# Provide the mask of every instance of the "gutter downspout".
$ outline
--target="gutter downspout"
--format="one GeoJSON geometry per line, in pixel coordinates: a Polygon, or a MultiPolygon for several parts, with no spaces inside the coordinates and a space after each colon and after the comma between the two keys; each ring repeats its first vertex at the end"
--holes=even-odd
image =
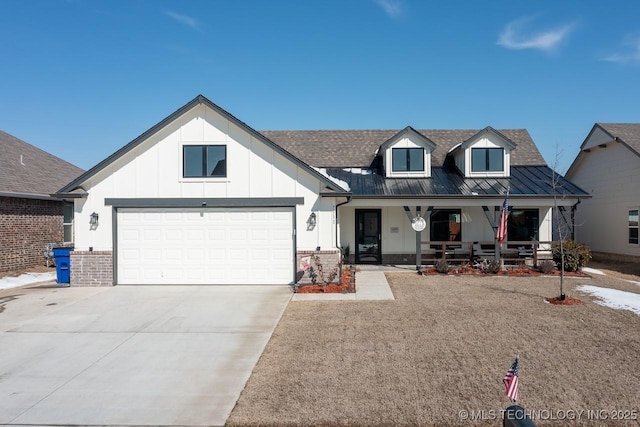
{"type": "Polygon", "coordinates": [[[336,247],[340,252],[341,261],[340,265],[342,265],[342,261],[344,258],[343,250],[342,247],[338,246],[339,239],[338,232],[338,228],[337,226],[339,222],[338,219],[338,209],[339,207],[348,203],[352,200],[352,194],[348,194],[350,195],[344,196],[348,199],[344,202],[336,204],[335,208],[336,226],[336,232],[335,230],[336,238],[336,247]]]}
{"type": "Polygon", "coordinates": [[[582,202],[579,198],[578,200],[571,208],[571,238],[574,242],[575,240],[575,211],[577,210],[577,206],[582,202]]]}

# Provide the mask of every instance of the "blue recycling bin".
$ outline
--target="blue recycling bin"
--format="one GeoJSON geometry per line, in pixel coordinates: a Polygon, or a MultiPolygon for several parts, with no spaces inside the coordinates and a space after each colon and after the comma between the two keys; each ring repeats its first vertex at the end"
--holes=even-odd
{"type": "Polygon", "coordinates": [[[71,247],[61,247],[59,248],[53,248],[53,255],[55,260],[56,266],[57,282],[69,284],[70,282],[70,252],[74,249],[71,247]]]}

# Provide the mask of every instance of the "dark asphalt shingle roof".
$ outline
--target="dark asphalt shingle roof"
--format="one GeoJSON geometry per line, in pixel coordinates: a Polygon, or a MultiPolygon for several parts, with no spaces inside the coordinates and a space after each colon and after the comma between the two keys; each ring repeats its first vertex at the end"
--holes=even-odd
{"type": "Polygon", "coordinates": [[[624,142],[638,154],[640,154],[640,123],[597,123],[601,128],[608,132],[611,136],[616,137],[624,142]]]}
{"type": "Polygon", "coordinates": [[[54,193],[60,188],[81,174],[83,170],[57,157],[11,135],[0,130],[0,193],[14,193],[40,195],[48,195],[54,193]]]}
{"type": "MultiPolygon", "coordinates": [[[[306,163],[318,167],[367,167],[371,166],[378,149],[383,143],[400,131],[398,130],[304,130],[302,131],[260,131],[265,136],[306,163]]],[[[516,147],[511,153],[511,164],[515,166],[522,165],[547,165],[526,129],[497,130],[515,143],[516,147]]],[[[470,138],[481,130],[416,130],[438,145],[432,153],[432,166],[442,166],[449,150],[470,138]]]]}
{"type": "MultiPolygon", "coordinates": [[[[470,197],[495,196],[504,197],[509,186],[511,196],[539,196],[543,197],[554,196],[553,170],[547,166],[511,166],[511,178],[464,178],[455,168],[439,167],[432,168],[432,178],[386,178],[375,170],[365,170],[363,174],[358,168],[353,172],[346,168],[327,168],[328,174],[348,184],[354,196],[371,197],[405,197],[409,198],[418,197],[426,198],[431,197],[470,197]]],[[[555,193],[559,195],[572,196],[589,196],[586,192],[561,176],[556,175],[555,193]]]]}

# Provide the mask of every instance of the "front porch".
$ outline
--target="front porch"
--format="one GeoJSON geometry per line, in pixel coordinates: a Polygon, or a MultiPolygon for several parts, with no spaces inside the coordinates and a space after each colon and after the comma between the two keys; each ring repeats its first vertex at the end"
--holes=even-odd
{"type": "MultiPolygon", "coordinates": [[[[515,201],[510,210],[507,240],[501,245],[497,244],[495,237],[500,211],[501,198],[490,200],[432,200],[433,205],[416,206],[416,200],[354,200],[338,209],[340,247],[349,249],[349,254],[345,259],[351,264],[414,265],[418,267],[432,265],[440,259],[453,264],[472,263],[479,260],[497,258],[507,264],[527,264],[535,267],[543,259],[551,259],[551,247],[554,235],[553,207],[541,200],[522,199],[515,201]],[[413,227],[417,217],[424,227],[417,232],[413,227]]],[[[567,228],[572,230],[570,218],[560,215],[567,228]]]]}
{"type": "MultiPolygon", "coordinates": [[[[434,265],[436,261],[443,260],[454,264],[473,263],[483,259],[491,260],[496,258],[494,242],[462,242],[440,241],[421,241],[421,251],[420,264],[415,264],[425,266],[434,265]]],[[[542,242],[536,241],[507,241],[500,250],[499,257],[505,264],[525,264],[531,266],[537,266],[540,261],[552,258],[551,253],[551,246],[553,242],[549,241],[542,242]]]]}

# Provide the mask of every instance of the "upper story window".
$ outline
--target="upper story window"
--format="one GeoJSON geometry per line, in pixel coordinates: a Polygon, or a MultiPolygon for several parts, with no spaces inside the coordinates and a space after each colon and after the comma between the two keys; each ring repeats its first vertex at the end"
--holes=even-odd
{"type": "Polygon", "coordinates": [[[226,145],[183,145],[183,177],[187,178],[196,177],[227,177],[226,158],[226,145]]]}
{"type": "Polygon", "coordinates": [[[639,244],[639,209],[628,210],[628,244],[639,244]]]}
{"type": "Polygon", "coordinates": [[[424,171],[424,148],[392,148],[392,172],[420,172],[424,171]]]}
{"type": "Polygon", "coordinates": [[[500,172],[504,171],[504,148],[471,148],[471,158],[472,172],[500,172]]]}

